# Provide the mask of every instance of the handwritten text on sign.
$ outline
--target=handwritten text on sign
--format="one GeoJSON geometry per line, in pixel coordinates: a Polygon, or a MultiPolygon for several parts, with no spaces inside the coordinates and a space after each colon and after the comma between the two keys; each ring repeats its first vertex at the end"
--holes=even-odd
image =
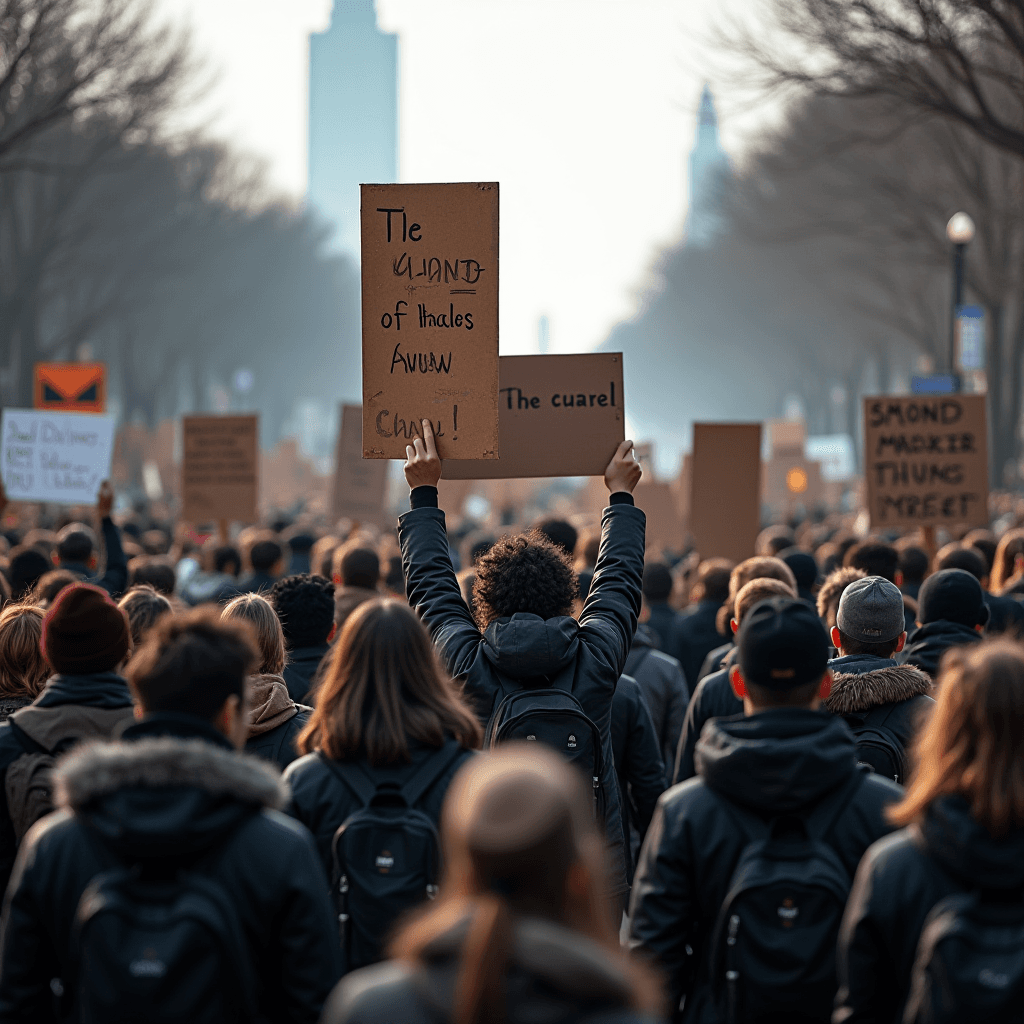
{"type": "Polygon", "coordinates": [[[421,420],[430,419],[441,456],[450,459],[492,459],[498,456],[497,398],[498,376],[498,184],[459,183],[453,184],[361,185],[363,417],[363,458],[406,458],[405,447],[421,433],[421,420]]]}
{"type": "Polygon", "coordinates": [[[4,409],[2,419],[2,475],[7,496],[13,501],[44,501],[68,504],[94,504],[101,482],[110,475],[113,441],[113,418],[103,415],[12,409],[4,409]]]}
{"type": "Polygon", "coordinates": [[[935,524],[980,526],[988,524],[988,482],[985,395],[944,395],[929,396],[865,398],[865,471],[872,529],[935,524]]]}
{"type": "Polygon", "coordinates": [[[182,484],[183,505],[182,518],[193,523],[210,523],[223,519],[231,521],[255,522],[257,512],[258,418],[254,415],[240,416],[184,416],[182,429],[183,443],[182,484]]]}

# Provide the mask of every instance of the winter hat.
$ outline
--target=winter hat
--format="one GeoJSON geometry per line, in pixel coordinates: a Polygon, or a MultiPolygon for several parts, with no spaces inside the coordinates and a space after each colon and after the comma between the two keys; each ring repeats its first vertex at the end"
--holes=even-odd
{"type": "Polygon", "coordinates": [[[986,626],[990,613],[984,601],[984,593],[979,582],[973,575],[962,569],[946,569],[935,573],[926,580],[920,590],[918,601],[918,621],[923,624],[943,620],[954,622],[972,628],[977,625],[986,626]]]}
{"type": "Polygon", "coordinates": [[[871,643],[883,643],[896,640],[906,629],[903,596],[900,590],[892,583],[879,576],[868,576],[852,582],[842,593],[836,619],[836,625],[845,636],[857,641],[871,643]]]}
{"type": "Polygon", "coordinates": [[[131,638],[127,617],[103,589],[84,583],[75,583],[61,590],[44,619],[41,642],[42,651],[55,672],[72,675],[94,674],[111,670],[126,658],[131,649],[131,638]]]}
{"type": "Polygon", "coordinates": [[[826,671],[830,646],[822,624],[815,611],[801,600],[779,596],[761,601],[746,613],[736,639],[742,676],[749,682],[776,691],[789,690],[821,679],[826,671]]]}

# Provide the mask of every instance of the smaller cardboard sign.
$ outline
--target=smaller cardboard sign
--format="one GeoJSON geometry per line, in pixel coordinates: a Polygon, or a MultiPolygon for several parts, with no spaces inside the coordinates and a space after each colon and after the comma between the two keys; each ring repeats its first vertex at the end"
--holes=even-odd
{"type": "Polygon", "coordinates": [[[624,440],[622,353],[594,353],[570,355],[505,356],[499,359],[499,460],[444,460],[442,476],[451,479],[490,479],[565,476],[602,476],[618,445],[624,440]]]}
{"type": "Polygon", "coordinates": [[[38,409],[59,410],[87,413],[105,413],[106,395],[106,368],[104,363],[36,363],[34,367],[34,407],[38,409]]]}
{"type": "Polygon", "coordinates": [[[201,524],[223,520],[251,523],[257,518],[258,419],[256,415],[239,416],[188,416],[183,418],[182,505],[182,518],[190,523],[201,524]]]}
{"type": "Polygon", "coordinates": [[[875,529],[944,525],[987,526],[989,522],[988,501],[988,463],[985,395],[948,394],[939,396],[876,397],[864,399],[865,444],[865,475],[871,528],[875,529]]]}
{"type": "Polygon", "coordinates": [[[691,465],[691,485],[689,526],[701,559],[723,557],[737,562],[753,555],[756,538],[760,528],[761,472],[761,423],[741,424],[696,423],[694,427],[694,444],[691,465]]]}
{"type": "Polygon", "coordinates": [[[38,501],[77,505],[94,505],[102,481],[110,477],[114,431],[113,417],[103,415],[12,409],[4,409],[0,426],[2,441],[2,473],[6,494],[11,501],[38,501]]]}
{"type": "Polygon", "coordinates": [[[364,522],[380,523],[384,518],[387,495],[389,465],[387,461],[363,459],[362,428],[362,406],[345,404],[341,408],[335,460],[335,472],[333,486],[332,514],[335,519],[345,517],[364,522]]]}
{"type": "Polygon", "coordinates": [[[685,546],[685,534],[683,518],[679,512],[671,484],[646,475],[633,491],[634,503],[645,513],[647,521],[646,538],[648,549],[681,553],[685,546]]]}

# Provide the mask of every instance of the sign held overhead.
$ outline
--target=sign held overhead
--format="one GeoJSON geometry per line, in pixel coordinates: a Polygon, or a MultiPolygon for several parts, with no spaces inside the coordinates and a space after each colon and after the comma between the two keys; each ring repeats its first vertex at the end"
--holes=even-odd
{"type": "Polygon", "coordinates": [[[363,458],[404,459],[406,446],[422,433],[421,420],[431,420],[439,454],[446,459],[494,459],[498,457],[498,183],[456,183],[452,184],[361,185],[361,209],[363,415],[362,448],[363,458]]]}
{"type": "Polygon", "coordinates": [[[196,524],[209,523],[224,520],[251,523],[257,520],[258,418],[254,415],[237,416],[187,416],[183,418],[182,503],[182,518],[196,524]]]}
{"type": "Polygon", "coordinates": [[[345,404],[341,410],[336,451],[332,507],[332,513],[335,518],[346,517],[366,522],[382,522],[384,514],[388,479],[388,463],[381,460],[371,460],[362,458],[362,406],[345,404]]]}

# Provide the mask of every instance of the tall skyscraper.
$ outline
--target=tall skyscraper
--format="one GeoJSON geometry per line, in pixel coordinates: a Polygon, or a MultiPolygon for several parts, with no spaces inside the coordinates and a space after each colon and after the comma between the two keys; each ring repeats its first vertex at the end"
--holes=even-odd
{"type": "Polygon", "coordinates": [[[309,181],[308,200],[335,226],[334,245],[359,257],[359,183],[390,183],[397,180],[398,142],[398,36],[379,31],[374,0],[334,0],[333,16],[327,32],[310,35],[309,181]]]}
{"type": "Polygon", "coordinates": [[[731,166],[727,155],[720,145],[718,119],[712,94],[706,83],[701,94],[695,143],[690,155],[689,200],[686,234],[687,245],[703,246],[711,243],[724,227],[720,204],[721,188],[731,176],[731,166]]]}

